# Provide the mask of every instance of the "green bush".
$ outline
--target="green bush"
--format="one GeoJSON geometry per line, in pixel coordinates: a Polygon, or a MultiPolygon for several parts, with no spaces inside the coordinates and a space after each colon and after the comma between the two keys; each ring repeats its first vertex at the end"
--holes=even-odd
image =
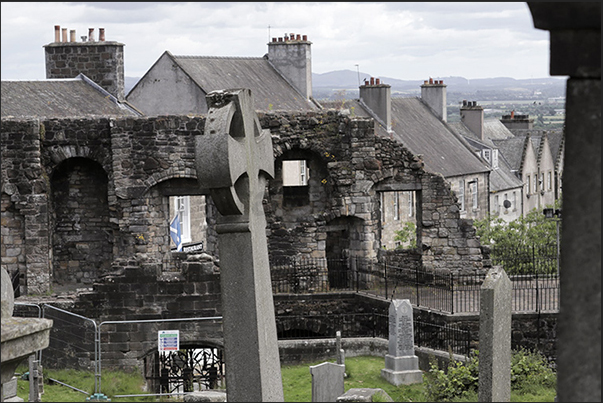
{"type": "MultiPolygon", "coordinates": [[[[450,356],[450,361],[446,371],[440,369],[434,359],[430,359],[430,368],[425,377],[425,388],[427,396],[430,401],[451,401],[465,398],[477,392],[478,388],[479,352],[474,350],[466,362],[454,360],[450,356]]],[[[538,352],[531,352],[523,349],[512,352],[511,363],[511,389],[526,394],[539,394],[544,389],[556,389],[556,374],[542,354],[538,352]]]]}
{"type": "Polygon", "coordinates": [[[477,351],[475,351],[468,359],[465,363],[450,358],[449,364],[446,371],[440,369],[434,359],[430,359],[430,368],[426,376],[425,388],[427,397],[430,401],[451,401],[456,398],[463,398],[477,391],[478,383],[478,364],[477,351]]]}

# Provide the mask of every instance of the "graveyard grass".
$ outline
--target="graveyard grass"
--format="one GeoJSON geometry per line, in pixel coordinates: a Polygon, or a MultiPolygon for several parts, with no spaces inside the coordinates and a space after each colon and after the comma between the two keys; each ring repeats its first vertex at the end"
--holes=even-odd
{"type": "MultiPolygon", "coordinates": [[[[395,386],[390,384],[381,377],[381,371],[384,367],[384,361],[382,357],[363,356],[346,358],[346,375],[344,386],[346,391],[352,388],[381,388],[396,402],[418,402],[433,401],[428,398],[426,389],[427,375],[423,377],[425,383],[421,384],[395,386]]],[[[48,383],[48,378],[54,378],[90,393],[94,392],[94,373],[72,370],[58,370],[44,369],[45,382],[42,402],[84,402],[87,396],[82,393],[61,385],[48,383]]],[[[538,373],[531,363],[531,358],[524,355],[516,355],[514,366],[525,370],[516,372],[515,376],[524,376],[523,386],[511,390],[511,402],[553,402],[556,394],[555,386],[538,377],[547,375],[538,373]],[[531,377],[527,372],[532,372],[531,377]]],[[[126,373],[118,371],[103,371],[102,375],[101,392],[115,402],[178,401],[178,399],[158,399],[154,397],[126,398],[115,398],[113,395],[149,393],[142,390],[144,379],[137,373],[126,373]]],[[[321,362],[283,366],[282,374],[285,402],[311,402],[311,378],[309,366],[322,363],[321,362]]],[[[18,396],[28,401],[29,383],[19,378],[18,385],[18,396]]],[[[464,402],[477,402],[477,391],[472,391],[459,398],[453,398],[449,401],[464,402]]],[[[16,372],[20,373],[27,371],[27,367],[21,365],[16,372]]]]}

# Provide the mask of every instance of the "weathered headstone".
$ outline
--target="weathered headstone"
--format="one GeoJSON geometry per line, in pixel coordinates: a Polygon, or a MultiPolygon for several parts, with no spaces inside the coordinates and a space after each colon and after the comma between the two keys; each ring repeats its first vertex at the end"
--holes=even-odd
{"type": "Polygon", "coordinates": [[[325,362],[314,366],[310,366],[310,371],[312,378],[312,402],[335,402],[344,392],[344,375],[345,369],[344,365],[337,364],[329,362],[325,362]]]}
{"type": "Polygon", "coordinates": [[[271,137],[268,131],[262,130],[254,110],[251,91],[246,89],[210,92],[207,96],[208,114],[203,135],[196,138],[196,163],[198,182],[202,188],[208,189],[219,212],[216,226],[219,248],[227,397],[228,401],[284,401],[283,393],[266,236],[266,222],[262,202],[268,178],[274,176],[274,161],[271,137]]]}
{"type": "Polygon", "coordinates": [[[480,291],[480,319],[479,342],[479,367],[478,398],[479,402],[501,402],[510,401],[511,351],[511,336],[512,292],[511,283],[505,271],[500,267],[494,267],[488,271],[480,291]]]}
{"type": "Polygon", "coordinates": [[[408,299],[400,300],[398,299],[391,302],[389,309],[389,328],[388,353],[385,357],[385,367],[381,372],[382,377],[392,384],[397,386],[404,384],[422,383],[422,372],[419,368],[418,363],[418,358],[414,353],[414,345],[413,312],[411,303],[408,299]]]}

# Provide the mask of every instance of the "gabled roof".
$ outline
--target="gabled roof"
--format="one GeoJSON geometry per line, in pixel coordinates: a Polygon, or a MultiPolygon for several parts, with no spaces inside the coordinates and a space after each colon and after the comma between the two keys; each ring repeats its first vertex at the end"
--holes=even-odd
{"type": "MultiPolygon", "coordinates": [[[[391,98],[391,134],[380,124],[376,124],[379,135],[391,137],[400,142],[415,155],[421,155],[427,171],[434,173],[439,173],[446,177],[465,175],[484,172],[488,172],[491,168],[469,149],[469,145],[459,136],[454,133],[449,126],[436,117],[430,109],[419,98],[391,98]]],[[[320,101],[324,109],[349,109],[351,115],[362,117],[373,117],[358,100],[347,100],[343,101],[320,101]]]]}
{"type": "Polygon", "coordinates": [[[391,98],[391,105],[391,127],[394,132],[394,137],[400,141],[414,154],[420,154],[425,164],[425,169],[434,173],[439,173],[446,177],[465,175],[476,173],[488,172],[490,168],[478,157],[472,152],[462,138],[455,133],[449,126],[433,114],[429,107],[417,98],[391,98]]]}
{"type": "Polygon", "coordinates": [[[142,115],[126,103],[118,100],[101,87],[82,74],[73,79],[56,79],[29,81],[1,81],[1,118],[79,118],[102,117],[129,117],[142,115]]]}
{"type": "Polygon", "coordinates": [[[318,109],[313,103],[309,101],[290,84],[284,78],[270,63],[267,58],[196,56],[175,56],[170,53],[166,52],[199,87],[206,93],[216,90],[239,88],[249,88],[252,92],[256,110],[261,111],[278,110],[301,111],[310,111],[318,109]]]}
{"type": "MultiPolygon", "coordinates": [[[[495,166],[490,173],[490,192],[498,192],[509,189],[518,188],[523,185],[522,181],[513,173],[507,161],[499,150],[498,162],[498,166],[495,166]]],[[[496,145],[491,141],[481,141],[471,137],[464,138],[467,142],[474,150],[497,149],[496,145]]]]}
{"type": "Polygon", "coordinates": [[[526,142],[529,141],[527,137],[520,136],[502,140],[493,140],[494,144],[497,146],[512,170],[520,172],[524,156],[524,151],[526,146],[526,142]]]}

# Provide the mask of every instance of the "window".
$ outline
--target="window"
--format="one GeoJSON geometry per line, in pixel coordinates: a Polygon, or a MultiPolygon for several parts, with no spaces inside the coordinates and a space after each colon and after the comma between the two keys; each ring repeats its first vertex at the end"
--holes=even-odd
{"type": "Polygon", "coordinates": [[[471,186],[472,198],[472,208],[474,211],[478,209],[478,183],[477,179],[471,182],[470,181],[471,186]]]}
{"type": "Polygon", "coordinates": [[[547,188],[549,191],[552,190],[552,174],[550,170],[548,173],[547,171],[547,188]]]}
{"type": "Polygon", "coordinates": [[[287,160],[283,162],[283,186],[308,186],[309,170],[305,160],[287,160]]]}
{"type": "Polygon", "coordinates": [[[498,168],[498,150],[494,149],[492,151],[492,161],[491,166],[494,168],[498,168]]]}
{"type": "Polygon", "coordinates": [[[408,192],[408,216],[411,217],[414,215],[414,197],[415,193],[413,192],[408,192]]]}
{"type": "Polygon", "coordinates": [[[176,199],[176,209],[179,214],[180,218],[180,223],[182,234],[182,243],[187,243],[191,242],[191,237],[190,214],[190,196],[177,196],[176,199]]]}
{"type": "Polygon", "coordinates": [[[491,164],[491,150],[489,149],[484,149],[483,152],[483,156],[486,161],[491,164]]]}
{"type": "Polygon", "coordinates": [[[533,185],[533,193],[537,193],[538,191],[538,183],[537,174],[534,174],[533,185]]]}
{"type": "Polygon", "coordinates": [[[299,207],[307,205],[310,203],[309,194],[309,186],[310,170],[306,160],[283,160],[282,165],[283,195],[283,205],[289,207],[299,207]]]}
{"type": "Polygon", "coordinates": [[[465,211],[465,185],[464,180],[460,180],[459,183],[459,187],[458,196],[457,194],[458,201],[461,207],[461,211],[465,211]]]}
{"type": "Polygon", "coordinates": [[[544,191],[545,189],[544,177],[544,173],[541,173],[540,175],[539,186],[541,191],[544,191]]]}
{"type": "Polygon", "coordinates": [[[499,214],[500,212],[499,195],[495,195],[495,199],[493,209],[494,207],[493,211],[494,213],[499,214]]]}
{"type": "Polygon", "coordinates": [[[395,191],[397,192],[394,192],[394,202],[394,220],[400,220],[399,201],[399,192],[395,191]]]}
{"type": "Polygon", "coordinates": [[[528,195],[530,194],[531,186],[531,179],[530,175],[527,175],[526,180],[526,195],[528,195]]]}
{"type": "Polygon", "coordinates": [[[516,193],[517,192],[513,191],[512,196],[512,203],[513,211],[516,211],[516,193]]]}

